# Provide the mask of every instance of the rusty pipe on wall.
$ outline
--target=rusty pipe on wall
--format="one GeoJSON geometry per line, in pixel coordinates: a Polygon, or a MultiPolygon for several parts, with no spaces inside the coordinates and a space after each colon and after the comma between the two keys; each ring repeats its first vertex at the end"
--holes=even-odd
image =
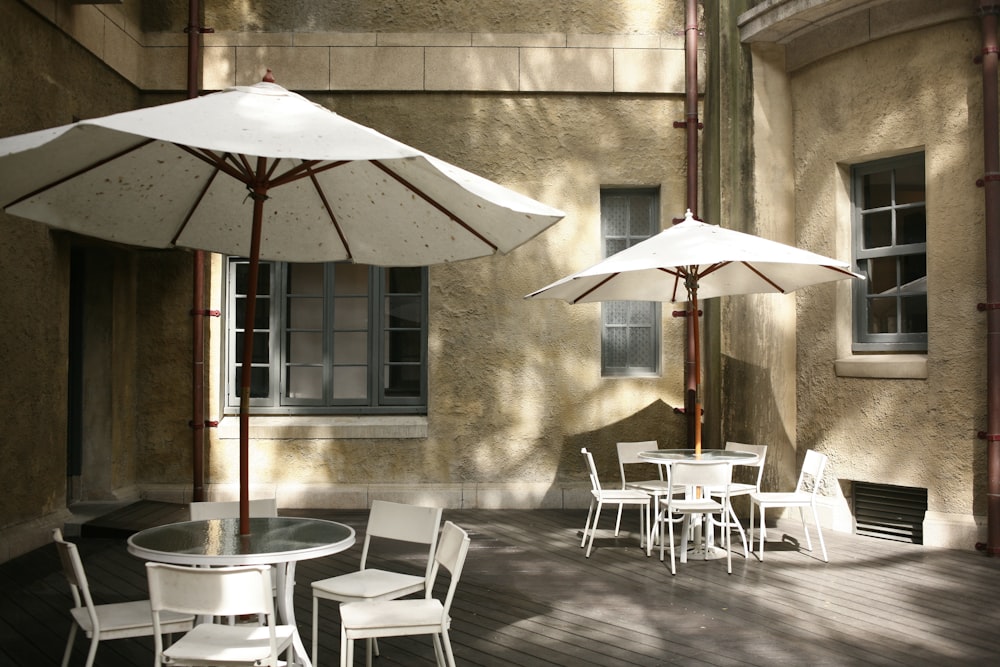
{"type": "MultiPolygon", "coordinates": [[[[192,320],[192,419],[190,423],[192,431],[192,453],[193,501],[199,502],[205,500],[204,484],[205,430],[206,426],[204,384],[205,367],[204,356],[205,338],[204,319],[205,315],[204,296],[205,252],[197,250],[193,254],[193,293],[191,314],[192,320]]],[[[201,38],[202,30],[200,18],[201,12],[200,0],[189,0],[189,10],[187,30],[187,97],[191,99],[198,96],[200,89],[201,51],[201,38]]]]}
{"type": "Polygon", "coordinates": [[[988,538],[986,550],[989,555],[1000,555],[1000,305],[1000,199],[1000,135],[998,105],[998,52],[997,31],[1000,6],[993,0],[980,0],[979,12],[981,17],[983,45],[981,58],[983,86],[984,160],[985,222],[987,287],[985,315],[987,319],[987,466],[987,500],[988,538]]]}
{"type": "MultiPolygon", "coordinates": [[[[685,11],[685,120],[681,123],[675,123],[675,127],[684,127],[686,134],[687,179],[686,206],[697,219],[698,203],[698,62],[697,57],[698,39],[697,0],[687,0],[685,11]]],[[[698,399],[698,365],[696,341],[698,336],[697,317],[697,304],[689,305],[685,337],[686,344],[685,361],[685,413],[687,425],[687,446],[691,449],[700,449],[701,408],[698,399]]]]}

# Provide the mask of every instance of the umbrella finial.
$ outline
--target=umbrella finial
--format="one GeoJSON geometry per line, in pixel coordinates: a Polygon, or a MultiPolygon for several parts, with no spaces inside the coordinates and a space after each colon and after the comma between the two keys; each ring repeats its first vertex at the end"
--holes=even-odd
{"type": "Polygon", "coordinates": [[[272,70],[268,67],[264,76],[262,79],[263,82],[275,83],[275,79],[272,70]]]}

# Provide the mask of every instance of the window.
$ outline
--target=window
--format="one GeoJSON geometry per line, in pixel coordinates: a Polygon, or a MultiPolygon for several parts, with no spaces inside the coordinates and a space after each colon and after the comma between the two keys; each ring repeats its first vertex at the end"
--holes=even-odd
{"type": "MultiPolygon", "coordinates": [[[[427,268],[382,268],[344,262],[321,264],[260,262],[250,399],[254,413],[307,414],[426,413],[427,268]]],[[[242,373],[244,322],[249,264],[245,258],[229,258],[227,280],[228,312],[234,315],[228,320],[227,407],[238,408],[242,373]]]]}
{"type": "MultiPolygon", "coordinates": [[[[659,302],[613,301],[602,303],[602,376],[647,376],[660,374],[660,306],[659,302]]],[[[636,190],[604,190],[601,194],[601,223],[605,257],[613,255],[654,235],[659,232],[659,193],[654,189],[636,190]]]]}
{"type": "Polygon", "coordinates": [[[853,192],[854,214],[852,235],[854,260],[858,271],[866,276],[866,281],[856,281],[854,288],[854,351],[927,351],[926,193],[923,154],[861,164],[853,169],[853,192]]]}

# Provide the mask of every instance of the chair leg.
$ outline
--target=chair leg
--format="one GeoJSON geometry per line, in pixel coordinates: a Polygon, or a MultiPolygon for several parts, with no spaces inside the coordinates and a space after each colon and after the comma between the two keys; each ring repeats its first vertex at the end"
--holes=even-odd
{"type": "Polygon", "coordinates": [[[812,550],[812,545],[809,533],[808,526],[806,522],[804,507],[800,506],[799,509],[800,513],[800,517],[805,535],[807,550],[811,552],[812,550]]]}
{"type": "Polygon", "coordinates": [[[747,540],[743,527],[737,516],[735,515],[735,511],[730,504],[729,511],[733,524],[739,532],[744,550],[744,557],[748,558],[749,556],[747,540]]]}
{"type": "Polygon", "coordinates": [[[590,504],[581,542],[580,547],[583,548],[586,544],[588,532],[590,525],[591,518],[593,514],[595,503],[595,499],[592,499],[590,504]]]}
{"type": "Polygon", "coordinates": [[[95,659],[97,650],[100,642],[98,633],[94,632],[89,649],[85,667],[92,667],[95,659]]]}
{"type": "MultiPolygon", "coordinates": [[[[674,522],[672,521],[672,517],[664,516],[665,520],[668,523],[669,535],[671,566],[671,574],[676,575],[675,555],[674,538],[674,533],[673,528],[674,522]]],[[[661,552],[662,550],[662,541],[661,543],[661,552]]],[[[682,525],[682,531],[684,526],[682,525]]]]}
{"type": "Polygon", "coordinates": [[[814,505],[812,509],[813,512],[813,516],[820,544],[824,562],[828,562],[828,557],[822,532],[819,522],[818,512],[814,505]]]}
{"type": "Polygon", "coordinates": [[[341,636],[340,659],[340,667],[348,667],[353,665],[353,640],[347,639],[346,629],[341,623],[341,636]]]}
{"type": "Polygon", "coordinates": [[[444,646],[446,661],[448,667],[456,667],[455,659],[453,653],[449,635],[447,628],[443,628],[441,635],[441,639],[444,646]]]}
{"type": "Polygon", "coordinates": [[[597,500],[597,506],[594,515],[593,524],[590,529],[590,534],[586,553],[586,557],[589,558],[592,548],[594,537],[602,508],[602,503],[597,500]]]}
{"type": "MultiPolygon", "coordinates": [[[[731,505],[727,503],[726,507],[722,513],[722,517],[724,541],[724,546],[727,556],[727,573],[732,575],[731,545],[732,537],[731,525],[729,524],[730,515],[733,511],[731,505]]],[[[742,528],[740,530],[742,536],[742,528]]]]}
{"type": "Polygon", "coordinates": [[[616,519],[614,536],[615,534],[616,538],[620,533],[620,526],[624,505],[619,503],[616,519]]]}
{"type": "Polygon", "coordinates": [[[311,661],[313,665],[318,665],[318,598],[313,594],[312,605],[312,628],[311,661]]]}
{"type": "Polygon", "coordinates": [[[72,623],[70,632],[65,649],[61,667],[67,667],[69,663],[70,658],[77,631],[77,625],[74,620],[72,623]]]}

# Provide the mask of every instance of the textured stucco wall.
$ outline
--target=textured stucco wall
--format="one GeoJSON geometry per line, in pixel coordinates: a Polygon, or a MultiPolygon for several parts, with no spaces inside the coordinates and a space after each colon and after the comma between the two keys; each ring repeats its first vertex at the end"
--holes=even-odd
{"type": "MultiPolygon", "coordinates": [[[[0,454],[7,463],[0,470],[0,488],[4,488],[4,499],[0,506],[0,527],[5,528],[0,544],[0,560],[49,539],[34,523],[64,515],[66,503],[66,436],[69,285],[69,241],[38,224],[0,213],[0,274],[6,287],[0,296],[0,360],[3,364],[3,380],[0,384],[0,400],[5,407],[0,442],[0,454]]],[[[75,118],[103,115],[135,106],[137,99],[134,89],[20,2],[13,0],[0,0],[0,42],[4,56],[0,58],[0,77],[5,83],[3,102],[0,106],[0,137],[69,123],[75,118]]],[[[108,475],[118,485],[132,484],[127,460],[108,475]]]]}
{"type": "MultiPolygon", "coordinates": [[[[682,100],[649,98],[510,97],[444,95],[312,96],[340,113],[567,212],[567,219],[509,255],[431,267],[428,434],[427,439],[254,439],[252,476],[257,484],[414,484],[527,483],[553,484],[565,480],[585,480],[578,448],[593,447],[610,478],[614,469],[614,440],[659,438],[664,445],[683,443],[684,421],[669,408],[682,403],[682,330],[664,306],[664,377],[644,379],[600,379],[600,306],[523,300],[524,294],[600,259],[599,191],[602,185],[661,186],[665,225],[683,208],[684,137],[661,130],[683,113],[682,100]]],[[[210,473],[214,483],[232,483],[235,477],[235,441],[214,438],[210,473]]]]}
{"type": "Polygon", "coordinates": [[[836,377],[833,359],[850,356],[850,303],[847,283],[803,291],[798,298],[798,438],[800,446],[817,448],[829,454],[837,478],[928,488],[930,511],[951,514],[983,513],[984,447],[975,437],[985,420],[984,322],[975,305],[984,298],[983,193],[974,185],[982,170],[981,79],[971,60],[980,50],[978,23],[970,19],[871,42],[796,71],[791,79],[794,121],[797,240],[806,248],[838,257],[850,257],[849,164],[891,154],[925,150],[927,164],[929,335],[926,379],[884,379],[836,377]]]}

